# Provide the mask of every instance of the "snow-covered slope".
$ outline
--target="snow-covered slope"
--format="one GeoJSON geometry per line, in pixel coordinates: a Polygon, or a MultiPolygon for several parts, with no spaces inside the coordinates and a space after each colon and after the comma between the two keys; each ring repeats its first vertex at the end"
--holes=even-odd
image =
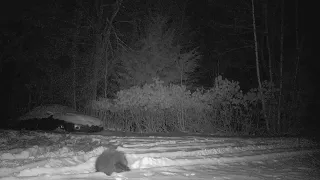
{"type": "Polygon", "coordinates": [[[157,179],[163,180],[168,179],[281,179],[305,179],[320,178],[316,167],[320,165],[318,157],[319,151],[317,144],[309,140],[297,138],[257,138],[253,139],[233,138],[221,138],[188,136],[182,137],[157,137],[153,136],[143,137],[126,137],[91,135],[75,135],[40,133],[28,132],[24,133],[4,131],[0,135],[0,161],[0,179],[33,179],[37,180],[48,179],[157,179]],[[94,164],[97,157],[107,148],[114,148],[125,153],[131,172],[115,173],[110,176],[95,172],[94,164]]]}

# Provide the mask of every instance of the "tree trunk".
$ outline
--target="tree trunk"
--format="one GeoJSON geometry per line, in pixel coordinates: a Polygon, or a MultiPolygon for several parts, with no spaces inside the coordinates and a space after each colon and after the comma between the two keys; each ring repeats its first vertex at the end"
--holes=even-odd
{"type": "Polygon", "coordinates": [[[269,73],[269,78],[271,83],[273,83],[273,78],[272,67],[272,63],[273,55],[271,50],[270,43],[271,36],[269,31],[268,10],[268,1],[267,1],[264,8],[265,14],[265,29],[267,37],[266,38],[266,44],[268,52],[268,57],[269,73]]]}
{"type": "Polygon", "coordinates": [[[303,47],[303,43],[304,39],[303,37],[300,43],[299,38],[299,30],[298,28],[299,24],[298,17],[299,19],[298,8],[299,4],[297,3],[300,1],[296,0],[296,4],[295,15],[296,19],[295,26],[296,46],[296,63],[294,79],[293,85],[294,85],[295,98],[297,102],[298,97],[297,99],[299,93],[298,80],[299,69],[300,59],[301,51],[303,47]]]}
{"type": "Polygon", "coordinates": [[[266,110],[264,98],[262,92],[262,86],[260,78],[259,62],[258,47],[257,37],[256,28],[255,11],[254,4],[254,0],[251,0],[252,4],[252,12],[253,28],[254,38],[255,46],[255,50],[256,64],[257,78],[259,85],[259,90],[261,99],[262,107],[262,112],[265,119],[266,126],[267,130],[268,133],[269,131],[269,120],[266,115],[266,110]]]}
{"type": "Polygon", "coordinates": [[[114,5],[115,7],[114,11],[110,19],[110,20],[106,21],[109,22],[105,25],[104,32],[104,49],[105,61],[104,80],[104,97],[107,98],[108,92],[108,79],[109,75],[108,71],[111,59],[110,58],[110,54],[112,55],[113,52],[111,40],[110,41],[111,30],[113,26],[113,22],[118,13],[119,12],[122,1],[123,0],[117,0],[114,5]]]}
{"type": "MultiPolygon", "coordinates": [[[[77,48],[77,37],[74,37],[73,43],[72,46],[73,46],[72,49],[72,71],[73,75],[72,82],[72,93],[73,91],[72,96],[73,96],[72,101],[72,105],[75,110],[77,108],[76,95],[76,77],[77,79],[76,72],[76,68],[77,70],[76,63],[76,58],[78,57],[77,48]]],[[[76,32],[74,36],[77,36],[77,34],[76,32]]],[[[76,31],[78,31],[77,29],[76,31]]]]}
{"type": "Polygon", "coordinates": [[[279,72],[280,70],[279,79],[279,91],[278,108],[278,115],[277,124],[278,132],[281,132],[281,113],[282,99],[282,95],[283,77],[283,59],[284,57],[283,52],[284,34],[284,0],[282,0],[281,3],[281,22],[280,47],[280,57],[279,72]]]}
{"type": "Polygon", "coordinates": [[[76,62],[78,57],[79,57],[77,46],[79,42],[80,27],[81,13],[78,11],[76,11],[76,13],[74,17],[74,22],[76,25],[74,35],[73,33],[72,49],[71,54],[72,52],[72,76],[72,105],[75,110],[77,109],[77,94],[76,96],[77,88],[77,73],[76,75],[77,70],[77,66],[76,62]]]}
{"type": "Polygon", "coordinates": [[[77,105],[76,98],[77,100],[76,95],[76,62],[74,58],[73,61],[73,84],[72,82],[73,88],[73,108],[76,109],[77,109],[77,105]]]}

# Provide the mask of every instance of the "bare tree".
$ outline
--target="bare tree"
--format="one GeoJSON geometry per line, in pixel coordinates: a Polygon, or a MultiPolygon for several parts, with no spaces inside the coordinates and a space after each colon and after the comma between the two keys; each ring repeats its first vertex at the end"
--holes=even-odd
{"type": "MultiPolygon", "coordinates": [[[[106,97],[108,96],[108,87],[110,83],[108,79],[113,71],[112,70],[116,64],[114,56],[115,47],[124,44],[120,39],[114,24],[115,19],[119,11],[121,6],[122,0],[118,0],[111,4],[104,4],[102,0],[95,0],[94,3],[93,13],[86,18],[90,28],[93,41],[93,47],[91,56],[92,62],[92,70],[91,77],[87,77],[87,89],[90,89],[92,95],[90,100],[95,100],[98,96],[98,92],[99,88],[103,87],[103,96],[106,97]],[[101,81],[103,85],[101,87],[101,81]]],[[[85,12],[87,8],[83,8],[85,12]]]]}
{"type": "Polygon", "coordinates": [[[260,76],[259,62],[258,47],[257,37],[256,24],[255,11],[254,0],[251,0],[252,6],[252,10],[253,32],[254,36],[255,48],[256,64],[257,78],[259,85],[259,90],[261,98],[262,105],[262,109],[266,124],[267,131],[269,132],[269,119],[267,118],[266,111],[265,101],[264,97],[262,93],[262,86],[260,76]]]}
{"type": "Polygon", "coordinates": [[[75,11],[74,20],[73,18],[74,23],[73,23],[75,26],[72,38],[71,52],[72,62],[71,66],[72,76],[72,97],[73,95],[72,101],[72,105],[74,109],[77,109],[77,61],[79,58],[79,52],[78,48],[80,31],[80,23],[82,18],[82,14],[81,11],[77,10],[75,11]]]}
{"type": "Polygon", "coordinates": [[[273,55],[270,45],[271,47],[271,38],[272,34],[271,36],[269,29],[270,28],[269,26],[268,5],[268,1],[266,1],[264,5],[265,24],[265,31],[267,32],[265,32],[267,36],[266,39],[266,44],[268,52],[268,60],[269,74],[270,82],[273,83],[273,79],[272,64],[273,55]]]}
{"type": "Polygon", "coordinates": [[[126,70],[126,73],[121,76],[123,80],[122,84],[127,86],[123,88],[128,88],[128,86],[141,85],[148,83],[152,83],[153,78],[160,78],[165,84],[176,83],[182,84],[189,78],[189,74],[193,72],[197,65],[197,60],[199,60],[200,56],[196,48],[192,49],[185,48],[180,45],[175,43],[176,34],[173,28],[168,26],[169,17],[158,14],[151,14],[145,22],[144,30],[138,41],[133,45],[135,50],[133,51],[127,51],[123,52],[120,58],[122,63],[126,70]]]}
{"type": "Polygon", "coordinates": [[[279,133],[281,130],[281,112],[282,100],[282,96],[283,78],[283,61],[284,57],[283,53],[284,35],[284,0],[282,0],[281,3],[281,20],[280,45],[280,57],[279,70],[280,74],[279,81],[279,91],[278,108],[278,112],[277,125],[277,129],[279,133]]]}
{"type": "Polygon", "coordinates": [[[293,86],[294,84],[294,90],[297,97],[298,95],[299,89],[298,85],[298,81],[300,61],[301,52],[303,47],[304,37],[300,38],[302,39],[300,41],[299,24],[299,14],[298,10],[299,4],[298,5],[299,1],[297,0],[296,0],[295,7],[296,5],[295,14],[295,20],[296,18],[295,27],[296,45],[296,57],[295,72],[293,86]]]}

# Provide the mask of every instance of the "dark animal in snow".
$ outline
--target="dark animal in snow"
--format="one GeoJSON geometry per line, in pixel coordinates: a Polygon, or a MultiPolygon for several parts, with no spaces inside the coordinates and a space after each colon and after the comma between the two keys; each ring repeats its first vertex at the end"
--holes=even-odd
{"type": "Polygon", "coordinates": [[[123,152],[118,151],[114,149],[109,149],[107,150],[106,150],[98,157],[96,161],[95,166],[97,172],[103,172],[107,175],[109,176],[114,172],[118,173],[128,171],[130,171],[127,160],[123,152]]]}

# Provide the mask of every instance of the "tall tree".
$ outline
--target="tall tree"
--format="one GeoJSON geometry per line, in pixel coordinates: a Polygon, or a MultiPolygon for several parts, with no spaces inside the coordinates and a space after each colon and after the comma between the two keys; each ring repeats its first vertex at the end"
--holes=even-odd
{"type": "Polygon", "coordinates": [[[280,132],[281,132],[281,118],[282,112],[281,108],[282,106],[282,102],[283,80],[283,70],[284,52],[284,0],[282,0],[281,3],[281,23],[280,46],[280,55],[279,70],[280,74],[279,79],[279,88],[280,94],[279,92],[278,106],[278,110],[277,127],[277,131],[280,132]]]}
{"type": "Polygon", "coordinates": [[[153,78],[159,77],[165,84],[176,83],[183,84],[188,80],[190,73],[193,72],[197,65],[197,60],[199,60],[200,56],[196,49],[188,49],[176,44],[175,38],[177,37],[175,30],[171,27],[169,22],[170,18],[159,14],[151,14],[145,21],[142,33],[138,41],[134,44],[133,51],[124,51],[120,57],[122,63],[126,70],[126,73],[121,75],[123,79],[122,83],[123,87],[128,87],[136,85],[142,85],[146,83],[151,83],[153,78]]]}
{"type": "Polygon", "coordinates": [[[256,28],[256,24],[255,9],[254,0],[251,0],[252,4],[252,18],[253,30],[255,46],[255,52],[256,62],[257,80],[259,84],[259,91],[261,99],[262,105],[262,112],[264,116],[266,124],[267,130],[269,133],[269,119],[267,118],[266,111],[265,100],[262,91],[262,86],[260,76],[259,59],[258,50],[257,33],[256,28]]]}

